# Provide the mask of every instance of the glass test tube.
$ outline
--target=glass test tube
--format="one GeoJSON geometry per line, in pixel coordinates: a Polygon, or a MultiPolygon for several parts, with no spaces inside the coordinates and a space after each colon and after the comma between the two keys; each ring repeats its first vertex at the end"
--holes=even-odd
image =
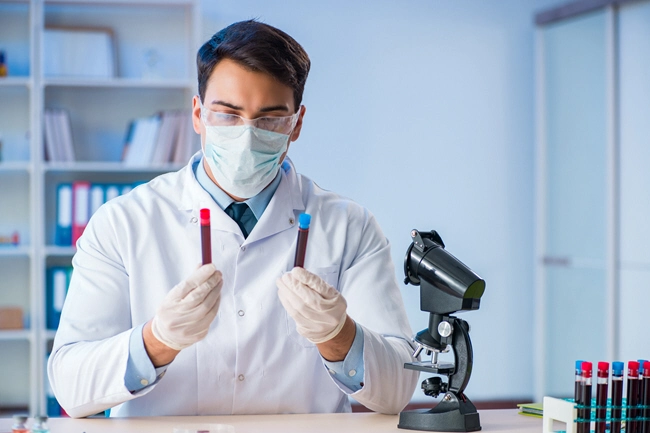
{"type": "Polygon", "coordinates": [[[611,414],[610,433],[620,433],[621,429],[622,403],[623,387],[623,377],[624,363],[619,361],[612,363],[612,407],[611,414]]]}
{"type": "Polygon", "coordinates": [[[595,429],[596,433],[605,433],[607,421],[607,408],[608,392],[609,370],[609,362],[598,362],[597,381],[596,408],[596,414],[595,429]]]}
{"type": "Polygon", "coordinates": [[[592,363],[588,361],[583,361],[581,365],[582,377],[583,382],[582,387],[581,400],[583,408],[578,411],[578,416],[585,421],[578,424],[578,433],[586,433],[590,432],[591,421],[590,423],[591,415],[592,382],[592,363]]]}
{"type": "Polygon", "coordinates": [[[643,364],[643,420],[641,424],[643,433],[650,433],[650,362],[646,361],[643,364]]]}
{"type": "Polygon", "coordinates": [[[637,408],[638,402],[638,386],[639,382],[638,378],[639,374],[639,363],[636,361],[628,361],[627,400],[626,431],[626,433],[640,433],[637,420],[638,412],[637,408]]]}
{"type": "Polygon", "coordinates": [[[211,236],[210,213],[210,209],[206,208],[202,208],[200,211],[201,242],[202,250],[202,264],[204,265],[212,262],[211,253],[211,236]]]}
{"type": "Polygon", "coordinates": [[[308,214],[304,213],[299,215],[299,225],[297,242],[296,251],[294,262],[294,267],[304,267],[305,256],[310,224],[311,216],[308,214]]]}

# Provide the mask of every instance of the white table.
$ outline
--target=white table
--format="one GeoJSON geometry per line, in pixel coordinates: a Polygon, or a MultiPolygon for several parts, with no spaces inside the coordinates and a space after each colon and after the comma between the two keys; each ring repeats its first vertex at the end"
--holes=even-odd
{"type": "MultiPolygon", "coordinates": [[[[347,414],[272,415],[224,416],[178,417],[107,418],[80,419],[54,418],[48,421],[51,433],[172,433],[174,428],[198,423],[225,424],[233,425],[236,433],[380,433],[384,432],[403,433],[411,431],[397,428],[398,416],[384,415],[372,413],[351,413],[347,414]]],[[[542,419],[519,415],[516,409],[479,411],[483,432],[541,433],[542,429],[542,419]]],[[[0,433],[11,432],[12,418],[0,419],[0,433]]]]}

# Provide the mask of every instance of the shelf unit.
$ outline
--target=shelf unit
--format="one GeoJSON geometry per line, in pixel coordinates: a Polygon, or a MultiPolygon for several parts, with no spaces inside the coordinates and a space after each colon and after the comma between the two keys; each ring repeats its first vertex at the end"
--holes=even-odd
{"type": "Polygon", "coordinates": [[[128,183],[146,181],[160,174],[180,168],[180,164],[167,164],[125,167],[121,162],[123,144],[129,122],[136,118],[152,115],[163,110],[191,109],[191,98],[196,92],[195,55],[201,41],[199,0],[0,0],[0,50],[5,51],[9,75],[0,79],[0,236],[18,230],[21,239],[18,246],[0,246],[0,306],[18,306],[23,307],[25,327],[20,330],[0,330],[0,412],[19,410],[34,415],[47,412],[45,361],[56,331],[46,329],[46,282],[48,266],[70,266],[75,248],[54,245],[56,206],[55,190],[58,183],[79,180],[102,183],[128,183]],[[114,47],[115,77],[106,79],[45,77],[43,72],[44,56],[43,49],[44,29],[51,26],[77,28],[111,28],[114,47]],[[44,109],[63,108],[69,113],[76,160],[71,163],[45,161],[43,130],[44,109]]]}

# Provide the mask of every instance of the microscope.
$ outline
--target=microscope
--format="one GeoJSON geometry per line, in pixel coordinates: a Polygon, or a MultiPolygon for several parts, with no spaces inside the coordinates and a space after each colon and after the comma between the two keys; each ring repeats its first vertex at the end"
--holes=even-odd
{"type": "Polygon", "coordinates": [[[417,333],[413,339],[416,346],[414,357],[418,357],[423,351],[432,357],[430,361],[406,363],[403,368],[439,375],[425,380],[421,384],[425,395],[437,398],[442,392],[442,400],[432,409],[400,412],[398,428],[416,430],[454,432],[468,432],[481,430],[479,415],[474,405],[464,393],[472,371],[473,355],[469,332],[469,325],[466,321],[450,315],[458,311],[478,310],[485,287],[485,281],[465,265],[445,250],[445,246],[437,231],[423,232],[412,230],[411,235],[413,241],[408,250],[404,261],[405,284],[420,285],[420,309],[430,313],[428,328],[417,333]],[[453,350],[454,364],[438,362],[438,354],[453,350]],[[439,376],[448,376],[445,383],[439,376]]]}

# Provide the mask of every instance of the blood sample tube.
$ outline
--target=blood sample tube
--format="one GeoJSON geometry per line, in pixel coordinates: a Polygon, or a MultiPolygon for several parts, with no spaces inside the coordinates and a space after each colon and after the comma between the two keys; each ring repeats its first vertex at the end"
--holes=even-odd
{"type": "Polygon", "coordinates": [[[611,405],[612,403],[610,430],[611,433],[620,433],[621,429],[622,402],[623,388],[623,377],[624,363],[619,361],[612,363],[612,392],[611,405]]]}
{"type": "Polygon", "coordinates": [[[642,401],[644,406],[642,415],[643,419],[642,424],[642,433],[650,433],[650,362],[645,361],[643,365],[643,386],[644,392],[642,401]]]}
{"type": "Polygon", "coordinates": [[[298,219],[299,225],[295,258],[294,263],[294,267],[304,267],[305,256],[307,244],[311,215],[304,213],[300,214],[298,219]]]}
{"type": "Polygon", "coordinates": [[[624,363],[618,361],[612,363],[612,389],[611,406],[612,404],[611,414],[610,433],[620,433],[621,429],[622,402],[623,388],[623,377],[624,363]]]}
{"type": "Polygon", "coordinates": [[[579,418],[580,418],[584,421],[578,424],[578,433],[586,433],[590,432],[592,388],[592,363],[588,361],[583,361],[581,365],[582,377],[583,383],[581,397],[581,404],[583,408],[578,411],[579,418]]]}
{"type": "Polygon", "coordinates": [[[201,242],[202,250],[202,264],[207,264],[212,262],[211,253],[211,237],[210,214],[210,210],[207,208],[201,208],[200,211],[201,242]]]}
{"type": "Polygon", "coordinates": [[[627,397],[626,432],[627,433],[640,433],[637,420],[638,412],[637,408],[638,402],[638,386],[639,382],[638,378],[639,374],[639,365],[638,361],[628,361],[627,397]]]}
{"type": "MultiPolygon", "coordinates": [[[[642,404],[643,406],[644,390],[644,383],[643,379],[644,373],[644,364],[646,360],[640,359],[638,360],[639,366],[638,386],[637,393],[637,404],[639,405],[639,409],[637,413],[637,417],[641,418],[643,413],[642,404]]],[[[641,432],[643,423],[639,420],[638,427],[639,432],[641,432]]]]}
{"type": "Polygon", "coordinates": [[[597,381],[596,408],[596,414],[595,429],[596,433],[605,433],[607,421],[607,406],[608,392],[609,370],[609,362],[598,362],[597,381]]]}
{"type": "Polygon", "coordinates": [[[574,400],[576,404],[580,404],[582,389],[582,373],[581,368],[582,360],[577,360],[575,363],[575,377],[574,396],[574,400]]]}

